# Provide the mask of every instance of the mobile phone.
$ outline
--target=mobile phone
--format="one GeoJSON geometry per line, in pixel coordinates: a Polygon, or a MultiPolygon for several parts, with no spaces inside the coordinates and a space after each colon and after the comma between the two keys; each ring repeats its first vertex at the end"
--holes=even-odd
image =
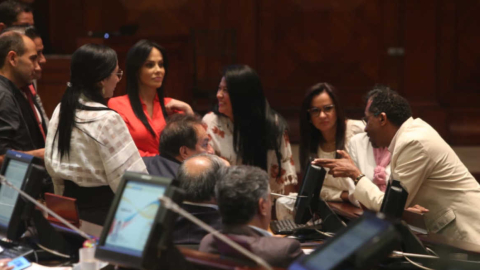
{"type": "Polygon", "coordinates": [[[8,266],[12,266],[15,267],[11,270],[21,270],[26,268],[30,266],[31,266],[31,262],[30,262],[22,256],[21,256],[14,259],[8,263],[8,266]]]}

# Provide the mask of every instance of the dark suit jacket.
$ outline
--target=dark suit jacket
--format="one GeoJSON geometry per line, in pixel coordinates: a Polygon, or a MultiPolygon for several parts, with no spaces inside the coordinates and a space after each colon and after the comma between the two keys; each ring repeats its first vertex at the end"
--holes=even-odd
{"type": "Polygon", "coordinates": [[[143,157],[143,160],[147,168],[149,174],[163,177],[171,179],[175,179],[177,174],[178,169],[181,163],[174,159],[171,159],[167,157],[157,155],[152,157],[143,157]]]}
{"type": "MultiPolygon", "coordinates": [[[[38,125],[35,114],[32,109],[28,100],[24,97],[22,93],[11,81],[0,75],[0,155],[3,155],[9,149],[13,149],[23,151],[27,151],[39,149],[45,147],[45,141],[38,125]]],[[[42,117],[42,126],[46,134],[47,128],[45,120],[42,114],[39,115],[42,117]]],[[[39,108],[36,99],[34,97],[33,101],[36,107],[39,108]]]]}
{"type": "MultiPolygon", "coordinates": [[[[264,236],[255,230],[244,224],[243,226],[225,227],[221,232],[227,235],[232,235],[241,241],[249,244],[252,252],[263,259],[272,266],[285,268],[298,258],[304,254],[301,248],[300,242],[294,239],[278,237],[274,237],[264,236]]],[[[217,246],[217,241],[212,234],[208,234],[205,238],[202,239],[199,250],[203,252],[212,253],[219,253],[217,246]]],[[[238,256],[234,255],[234,256],[242,259],[246,259],[239,253],[238,256]]],[[[228,254],[228,256],[232,256],[232,254],[228,254]]]]}
{"type": "MultiPolygon", "coordinates": [[[[173,239],[174,244],[193,245],[199,245],[202,239],[208,232],[198,226],[190,221],[180,216],[179,216],[174,226],[173,239]]],[[[186,204],[182,204],[181,207],[188,212],[217,230],[220,230],[222,226],[221,219],[219,212],[215,209],[210,207],[186,204]]]]}

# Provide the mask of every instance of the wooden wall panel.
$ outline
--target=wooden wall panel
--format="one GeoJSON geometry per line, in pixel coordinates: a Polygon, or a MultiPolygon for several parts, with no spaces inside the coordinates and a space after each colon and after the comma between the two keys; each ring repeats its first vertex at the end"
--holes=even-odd
{"type": "Polygon", "coordinates": [[[437,86],[436,91],[441,105],[448,116],[448,131],[447,140],[451,143],[457,145],[480,145],[480,109],[478,105],[480,101],[480,53],[477,49],[480,43],[480,37],[477,32],[480,27],[480,18],[477,13],[480,8],[480,1],[462,1],[444,0],[437,3],[437,23],[436,28],[438,36],[437,41],[436,67],[437,73],[435,77],[437,86]]]}
{"type": "Polygon", "coordinates": [[[480,26],[480,18],[477,11],[480,10],[480,1],[460,1],[444,0],[441,6],[439,23],[438,28],[441,36],[439,44],[441,47],[438,59],[439,69],[442,75],[438,77],[440,86],[440,92],[443,103],[451,107],[468,106],[477,105],[480,98],[480,53],[477,48],[480,43],[480,35],[478,35],[478,30],[480,26]]]}
{"type": "Polygon", "coordinates": [[[340,5],[337,1],[315,1],[265,0],[260,2],[259,10],[259,22],[258,67],[268,97],[273,106],[284,109],[297,108],[300,104],[304,93],[307,88],[317,82],[330,82],[342,91],[342,95],[347,106],[358,106],[364,92],[381,79],[381,64],[384,50],[383,41],[382,8],[381,1],[350,1],[344,2],[340,5]]]}
{"type": "Polygon", "coordinates": [[[42,70],[42,78],[37,81],[37,87],[38,93],[42,100],[43,106],[49,118],[52,114],[57,105],[60,103],[63,94],[67,87],[67,83],[70,77],[70,56],[49,56],[47,55],[46,59],[47,61],[45,65],[42,70]]]}
{"type": "Polygon", "coordinates": [[[400,92],[409,97],[409,101],[413,104],[418,104],[419,106],[432,105],[438,105],[438,101],[436,93],[435,75],[436,39],[436,0],[426,0],[424,1],[405,1],[404,26],[405,31],[403,32],[404,46],[405,51],[403,71],[404,81],[403,87],[400,92]]]}
{"type": "MultiPolygon", "coordinates": [[[[480,53],[477,49],[480,44],[480,17],[476,15],[480,9],[480,0],[433,0],[417,1],[395,0],[388,1],[376,0],[319,1],[315,0],[179,0],[175,1],[153,0],[86,0],[82,1],[36,0],[48,4],[50,42],[56,53],[71,53],[81,44],[87,41],[87,32],[117,31],[121,26],[135,24],[139,27],[135,36],[112,38],[108,40],[94,40],[110,45],[118,51],[121,66],[123,66],[125,53],[132,44],[140,38],[150,38],[167,47],[172,65],[167,84],[168,95],[190,102],[197,110],[206,111],[210,103],[206,96],[213,97],[220,77],[220,67],[228,64],[229,58],[193,55],[195,41],[192,37],[193,31],[233,31],[236,43],[234,55],[237,63],[250,64],[261,76],[266,95],[272,106],[286,117],[294,133],[292,140],[298,139],[298,110],[306,88],[317,82],[324,81],[330,82],[340,90],[349,116],[359,118],[363,112],[362,96],[376,83],[386,84],[399,91],[411,102],[414,114],[432,124],[448,142],[458,145],[480,145],[480,110],[477,105],[480,101],[480,53]],[[203,79],[201,86],[194,80],[195,72],[203,79]]],[[[65,82],[57,83],[46,75],[39,85],[52,83],[54,89],[65,82]]],[[[124,92],[124,80],[118,86],[118,94],[124,92]]],[[[212,51],[222,50],[212,46],[212,51]]]]}

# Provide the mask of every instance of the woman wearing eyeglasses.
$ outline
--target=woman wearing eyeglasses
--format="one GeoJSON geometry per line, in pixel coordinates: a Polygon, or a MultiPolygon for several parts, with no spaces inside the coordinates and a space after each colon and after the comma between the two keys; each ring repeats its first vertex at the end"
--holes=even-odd
{"type": "Polygon", "coordinates": [[[71,61],[71,76],[70,81],[60,103],[55,110],[49,125],[49,132],[46,139],[45,160],[45,166],[54,183],[55,193],[69,197],[76,198],[81,219],[102,225],[107,214],[121,178],[126,170],[142,172],[147,172],[145,165],[121,116],[106,106],[106,99],[112,96],[122,73],[119,69],[115,51],[105,45],[91,44],[85,44],[73,53],[71,61]]]}
{"type": "Polygon", "coordinates": [[[166,125],[165,118],[170,114],[182,111],[193,115],[193,111],[188,104],[174,99],[164,97],[164,87],[165,79],[168,73],[168,62],[165,49],[159,45],[149,40],[139,40],[129,51],[127,55],[126,64],[127,95],[113,98],[109,100],[108,106],[119,113],[123,118],[142,157],[145,156],[153,156],[159,154],[159,142],[160,134],[166,125]]]}
{"type": "MultiPolygon", "coordinates": [[[[303,101],[301,109],[300,130],[301,134],[300,153],[300,162],[304,173],[307,163],[313,158],[338,158],[337,150],[345,150],[348,143],[351,137],[358,133],[364,132],[365,125],[362,121],[346,119],[344,111],[336,92],[333,86],[327,83],[318,83],[310,88],[307,92],[303,101]]],[[[353,200],[351,194],[354,188],[350,179],[335,179],[327,173],[320,196],[325,200],[332,201],[346,201],[353,200]]]]}
{"type": "Polygon", "coordinates": [[[203,119],[207,126],[207,132],[210,138],[210,142],[217,155],[227,160],[233,165],[251,165],[259,167],[267,171],[270,178],[270,188],[272,192],[284,192],[285,186],[296,184],[297,178],[287,131],[287,125],[284,119],[270,107],[264,95],[259,76],[253,69],[245,65],[236,65],[226,67],[220,82],[217,93],[218,103],[213,112],[206,114],[203,119]]]}

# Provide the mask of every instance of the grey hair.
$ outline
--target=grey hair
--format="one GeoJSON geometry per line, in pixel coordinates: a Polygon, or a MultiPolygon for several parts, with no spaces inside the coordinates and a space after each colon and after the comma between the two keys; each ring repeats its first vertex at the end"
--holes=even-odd
{"type": "Polygon", "coordinates": [[[237,166],[228,167],[224,169],[223,176],[217,183],[215,190],[216,197],[223,224],[228,225],[242,225],[246,224],[255,216],[258,211],[258,203],[260,198],[267,199],[270,191],[269,186],[269,178],[267,173],[263,170],[257,167],[241,165],[237,166]]]}
{"type": "Polygon", "coordinates": [[[218,156],[206,153],[202,153],[190,157],[184,161],[177,171],[177,179],[179,182],[180,186],[185,192],[185,200],[193,202],[202,202],[211,200],[215,195],[214,191],[216,183],[220,177],[221,169],[226,166],[224,161],[218,156]],[[207,169],[200,172],[192,172],[192,169],[188,165],[190,159],[202,158],[209,161],[210,165],[207,169]]]}

